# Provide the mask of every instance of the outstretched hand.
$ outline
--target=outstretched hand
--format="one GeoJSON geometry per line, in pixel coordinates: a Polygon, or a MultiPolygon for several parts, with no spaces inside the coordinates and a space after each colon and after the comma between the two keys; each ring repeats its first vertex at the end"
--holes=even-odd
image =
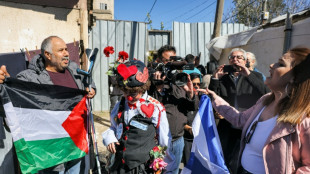
{"type": "Polygon", "coordinates": [[[5,79],[5,78],[10,76],[9,73],[8,73],[5,65],[2,65],[0,68],[0,84],[3,84],[5,79]]]}
{"type": "Polygon", "coordinates": [[[214,91],[210,90],[207,88],[205,89],[197,89],[197,91],[202,92],[204,94],[209,95],[213,98],[215,98],[217,95],[214,91]]]}

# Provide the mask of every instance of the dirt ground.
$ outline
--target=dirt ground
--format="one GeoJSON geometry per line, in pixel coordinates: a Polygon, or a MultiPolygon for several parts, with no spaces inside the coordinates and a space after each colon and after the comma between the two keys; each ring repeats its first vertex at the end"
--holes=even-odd
{"type": "Polygon", "coordinates": [[[94,112],[93,114],[94,116],[95,128],[97,139],[97,144],[99,153],[99,157],[101,162],[106,163],[106,157],[108,154],[108,152],[106,148],[103,144],[102,142],[102,138],[101,134],[110,127],[110,116],[109,112],[94,112]]]}

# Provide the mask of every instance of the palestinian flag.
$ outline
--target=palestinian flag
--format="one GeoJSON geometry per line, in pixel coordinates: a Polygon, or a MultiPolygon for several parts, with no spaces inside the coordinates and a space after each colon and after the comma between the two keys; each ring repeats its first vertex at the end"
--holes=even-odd
{"type": "Polygon", "coordinates": [[[0,86],[0,93],[1,99],[6,116],[6,122],[10,129],[22,173],[35,173],[40,170],[75,159],[83,157],[88,151],[87,132],[85,127],[87,111],[85,93],[81,90],[52,85],[42,85],[8,78],[6,82],[0,86]]]}

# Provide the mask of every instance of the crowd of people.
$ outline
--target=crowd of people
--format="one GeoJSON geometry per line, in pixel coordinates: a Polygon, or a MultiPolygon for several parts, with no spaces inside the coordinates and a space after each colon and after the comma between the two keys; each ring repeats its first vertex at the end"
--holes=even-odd
{"type": "MultiPolygon", "coordinates": [[[[168,145],[167,153],[169,157],[164,173],[179,173],[179,166],[182,161],[186,165],[189,159],[193,140],[192,125],[193,120],[198,110],[198,103],[201,95],[206,94],[212,98],[215,115],[219,120],[217,126],[225,161],[230,173],[242,174],[251,173],[305,173],[310,172],[309,150],[309,100],[310,94],[309,87],[310,83],[307,66],[310,61],[309,48],[293,48],[281,57],[277,63],[270,65],[270,76],[266,77],[254,67],[257,65],[255,55],[240,48],[231,49],[228,59],[229,65],[220,65],[212,74],[209,83],[204,81],[205,74],[197,68],[197,64],[193,55],[188,55],[183,59],[188,63],[193,63],[196,67],[179,71],[188,74],[187,81],[184,85],[177,85],[173,78],[169,78],[170,74],[160,69],[157,69],[158,65],[164,65],[172,70],[177,69],[181,62],[174,63],[177,54],[174,47],[166,45],[158,49],[158,57],[152,65],[153,70],[150,88],[147,92],[164,106],[169,127],[168,135],[171,139],[171,146],[168,145]],[[204,83],[208,83],[208,87],[200,88],[204,83]]],[[[127,173],[137,173],[135,168],[127,169],[127,173]]],[[[147,168],[149,160],[145,160],[143,164],[147,168]]],[[[132,66],[129,62],[126,66],[132,66]]],[[[145,151],[151,151],[151,147],[145,151]]],[[[167,125],[166,120],[163,125],[167,125]]]]}
{"type": "MultiPolygon", "coordinates": [[[[292,173],[310,173],[310,49],[300,47],[291,49],[270,66],[270,74],[267,78],[255,68],[257,64],[255,55],[240,48],[233,48],[228,57],[229,65],[220,65],[210,74],[199,62],[200,57],[189,54],[184,59],[178,60],[177,51],[174,46],[164,45],[157,52],[157,58],[148,66],[138,60],[131,59],[120,62],[113,68],[113,73],[109,78],[111,101],[110,128],[102,133],[103,143],[111,154],[107,166],[109,173],[122,174],[138,174],[162,172],[169,174],[178,174],[180,163],[187,164],[189,160],[193,141],[192,123],[199,108],[199,103],[201,95],[207,95],[211,98],[215,116],[218,121],[217,127],[225,162],[231,174],[292,173]]],[[[21,80],[42,84],[51,84],[86,90],[89,98],[93,98],[96,93],[95,83],[90,90],[82,75],[76,73],[78,65],[70,61],[66,45],[62,39],[56,36],[50,36],[43,41],[41,47],[41,54],[31,60],[28,69],[19,73],[16,77],[21,80]]],[[[39,171],[38,173],[87,173],[85,157],[39,171]]],[[[9,74],[3,64],[0,69],[0,83],[4,83],[9,74]]]]}

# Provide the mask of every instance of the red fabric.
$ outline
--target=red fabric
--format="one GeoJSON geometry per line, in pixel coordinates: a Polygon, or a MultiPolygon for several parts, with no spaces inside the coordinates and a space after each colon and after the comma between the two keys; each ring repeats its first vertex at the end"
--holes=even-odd
{"type": "Polygon", "coordinates": [[[87,136],[86,125],[84,121],[85,120],[87,119],[87,112],[86,101],[86,97],[84,97],[74,108],[71,112],[67,119],[64,121],[62,125],[69,135],[77,147],[81,150],[87,153],[88,153],[88,143],[86,138],[87,136]]]}
{"type": "Polygon", "coordinates": [[[118,112],[117,118],[118,117],[120,119],[122,115],[122,112],[118,112]]]}
{"type": "Polygon", "coordinates": [[[158,122],[156,128],[157,130],[159,128],[161,116],[161,111],[159,111],[158,122]]]}
{"type": "Polygon", "coordinates": [[[132,104],[128,103],[128,106],[131,108],[136,109],[137,108],[136,103],[132,104]]]}
{"type": "Polygon", "coordinates": [[[123,80],[126,80],[131,76],[136,74],[138,70],[136,66],[133,65],[128,67],[124,64],[120,64],[117,68],[118,73],[125,79],[123,80]]]}
{"type": "Polygon", "coordinates": [[[146,81],[147,81],[149,76],[148,69],[145,67],[143,71],[143,74],[142,72],[138,72],[136,75],[136,79],[140,82],[142,83],[146,83],[146,81]]]}
{"type": "Polygon", "coordinates": [[[141,111],[149,118],[153,115],[154,109],[154,105],[150,103],[147,105],[143,104],[142,106],[141,104],[141,111]]]}

